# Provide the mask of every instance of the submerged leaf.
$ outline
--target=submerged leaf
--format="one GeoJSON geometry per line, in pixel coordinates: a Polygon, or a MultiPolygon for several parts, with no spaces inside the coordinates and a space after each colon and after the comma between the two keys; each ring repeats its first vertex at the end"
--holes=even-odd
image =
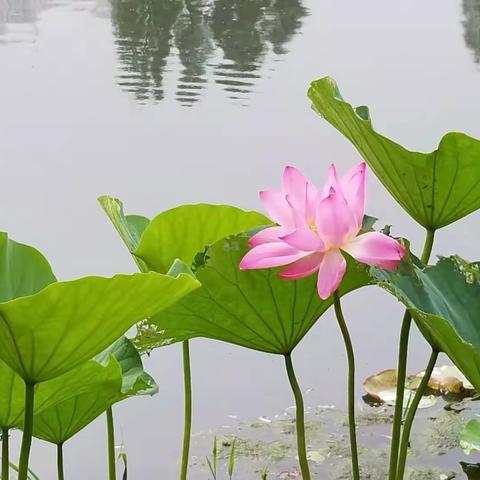
{"type": "Polygon", "coordinates": [[[373,268],[373,273],[381,286],[391,292],[408,308],[422,333],[435,350],[445,352],[466,377],[476,390],[480,390],[480,330],[478,326],[478,313],[480,309],[480,283],[479,264],[470,264],[458,257],[441,258],[435,266],[420,268],[412,263],[407,265],[406,261],[397,272],[389,272],[373,268]]]}
{"type": "Polygon", "coordinates": [[[326,457],[319,451],[314,450],[312,451],[308,451],[307,454],[307,458],[308,460],[313,462],[318,465],[323,464],[326,459],[326,457]]]}
{"type": "MultiPolygon", "coordinates": [[[[395,406],[396,398],[397,372],[395,369],[388,369],[369,377],[364,381],[363,385],[369,396],[377,402],[384,403],[391,406],[395,406]]],[[[412,400],[416,389],[421,381],[413,375],[406,378],[406,385],[404,397],[404,408],[407,408],[412,400]]],[[[424,395],[421,399],[418,408],[428,408],[436,404],[437,398],[433,395],[424,395]]]]}
{"type": "Polygon", "coordinates": [[[134,324],[170,305],[189,292],[198,287],[198,282],[187,274],[175,278],[155,273],[130,275],[117,275],[111,278],[88,277],[66,282],[55,282],[34,295],[19,298],[0,304],[0,357],[26,381],[34,383],[46,381],[64,373],[99,353],[128,330],[134,324]]]}
{"type": "MultiPolygon", "coordinates": [[[[447,366],[434,367],[431,377],[428,383],[428,387],[433,390],[437,390],[443,393],[461,394],[474,391],[474,387],[457,367],[453,366],[447,366]]],[[[419,379],[423,378],[425,372],[421,372],[415,376],[419,379]]]]}
{"type": "MultiPolygon", "coordinates": [[[[429,389],[438,395],[443,394],[450,393],[458,395],[463,394],[472,394],[473,387],[460,370],[454,366],[440,366],[434,368],[428,384],[429,389]]],[[[363,385],[370,398],[375,402],[385,403],[389,405],[394,405],[396,399],[397,373],[397,369],[387,369],[369,377],[364,381],[363,385]]],[[[404,399],[405,407],[409,404],[424,375],[424,371],[414,375],[408,375],[406,379],[404,399]]],[[[436,403],[436,399],[434,395],[427,394],[422,397],[419,408],[426,408],[432,406],[436,403]]],[[[366,402],[370,403],[367,396],[366,402]]]]}
{"type": "MultiPolygon", "coordinates": [[[[208,249],[208,259],[204,267],[197,269],[196,275],[202,286],[171,307],[140,325],[135,342],[138,349],[145,350],[195,337],[207,337],[266,352],[282,354],[291,352],[317,320],[332,304],[332,298],[322,302],[318,295],[315,276],[295,281],[288,281],[278,278],[275,269],[240,271],[238,266],[241,259],[249,249],[246,234],[220,240],[208,249]]],[[[347,273],[340,286],[338,294],[342,295],[371,283],[367,267],[356,263],[349,259],[347,273]]]]}
{"type": "Polygon", "coordinates": [[[391,396],[390,393],[395,392],[397,381],[397,369],[388,369],[380,372],[367,378],[363,383],[363,387],[368,394],[376,400],[382,402],[389,401],[391,396]]]}
{"type": "Polygon", "coordinates": [[[161,213],[153,219],[143,233],[135,255],[143,260],[151,270],[164,273],[169,269],[175,259],[179,259],[189,266],[192,265],[197,254],[203,252],[205,248],[226,236],[241,233],[259,226],[272,224],[270,220],[258,212],[252,211],[248,212],[232,206],[224,205],[194,204],[196,205],[183,205],[161,213]]]}
{"type": "Polygon", "coordinates": [[[447,133],[442,139],[437,149],[429,154],[410,151],[374,130],[367,107],[363,106],[354,108],[342,99],[336,83],[332,78],[326,77],[312,83],[308,93],[315,110],[347,138],[351,141],[386,188],[403,208],[419,223],[428,229],[437,229],[453,222],[480,208],[480,141],[461,133],[447,133]]]}

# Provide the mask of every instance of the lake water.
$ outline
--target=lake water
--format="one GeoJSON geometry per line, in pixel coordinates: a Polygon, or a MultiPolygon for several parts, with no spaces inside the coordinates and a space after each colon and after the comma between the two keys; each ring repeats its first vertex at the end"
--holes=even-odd
{"type": "MultiPolygon", "coordinates": [[[[401,2],[313,0],[70,0],[0,0],[0,226],[17,240],[34,245],[46,254],[60,278],[135,271],[135,266],[95,200],[100,193],[121,197],[128,211],[152,216],[177,204],[195,202],[229,203],[249,209],[258,208],[257,191],[278,184],[284,164],[295,164],[320,183],[331,161],[345,169],[360,159],[349,143],[311,110],[306,94],[309,81],[329,74],[337,79],[344,97],[355,104],[369,104],[376,129],[415,150],[433,150],[444,132],[456,129],[480,138],[480,0],[405,0],[401,2]]],[[[200,438],[211,439],[221,428],[242,420],[274,415],[293,404],[281,358],[201,339],[192,341],[195,439],[191,454],[201,457],[200,438]]],[[[132,479],[176,479],[182,429],[181,348],[174,346],[155,352],[145,363],[160,385],[160,393],[152,399],[135,398],[115,408],[119,443],[125,443],[132,479]]],[[[402,307],[384,293],[373,289],[368,294],[357,292],[345,299],[345,312],[357,350],[359,409],[364,377],[395,365],[402,307]]],[[[329,313],[315,326],[293,356],[308,405],[344,405],[345,375],[344,349],[333,316],[329,313]]],[[[104,422],[101,418],[66,445],[66,467],[69,480],[106,478],[104,422]]],[[[394,226],[393,233],[409,237],[418,252],[424,235],[371,176],[368,213],[394,226]]],[[[435,254],[461,253],[467,258],[478,259],[479,215],[475,214],[438,233],[435,254]]],[[[32,464],[43,480],[55,477],[54,448],[37,441],[33,447],[32,464]]],[[[429,352],[423,340],[415,333],[411,345],[410,371],[422,370],[429,352]]]]}

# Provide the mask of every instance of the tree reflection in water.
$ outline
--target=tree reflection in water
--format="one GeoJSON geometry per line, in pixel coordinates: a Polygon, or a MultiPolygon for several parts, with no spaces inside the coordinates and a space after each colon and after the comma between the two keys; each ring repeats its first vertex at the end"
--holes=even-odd
{"type": "Polygon", "coordinates": [[[162,100],[164,96],[165,73],[178,62],[180,67],[176,88],[176,99],[184,105],[191,105],[198,100],[209,80],[209,72],[217,84],[221,85],[231,98],[242,98],[252,90],[269,53],[280,55],[287,53],[286,45],[300,29],[307,11],[299,0],[112,0],[112,18],[122,72],[119,78],[119,84],[141,101],[162,100]]]}
{"type": "Polygon", "coordinates": [[[473,53],[475,63],[480,63],[480,0],[463,0],[463,7],[464,19],[463,23],[464,31],[464,37],[466,45],[473,53]]]}
{"type": "Polygon", "coordinates": [[[35,25],[42,10],[48,7],[48,0],[0,0],[0,43],[16,42],[24,39],[28,39],[29,35],[36,34],[35,25]],[[31,25],[30,31],[20,30],[18,33],[15,28],[11,31],[6,27],[19,26],[23,25],[31,25]],[[7,37],[10,33],[11,37],[7,37]]]}

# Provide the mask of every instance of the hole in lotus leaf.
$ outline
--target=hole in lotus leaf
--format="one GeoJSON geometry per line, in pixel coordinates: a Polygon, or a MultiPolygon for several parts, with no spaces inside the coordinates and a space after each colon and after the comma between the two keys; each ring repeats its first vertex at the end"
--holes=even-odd
{"type": "Polygon", "coordinates": [[[457,270],[465,276],[465,280],[468,284],[472,284],[476,283],[480,281],[480,271],[478,263],[469,263],[458,256],[454,256],[450,258],[455,262],[457,270]]]}

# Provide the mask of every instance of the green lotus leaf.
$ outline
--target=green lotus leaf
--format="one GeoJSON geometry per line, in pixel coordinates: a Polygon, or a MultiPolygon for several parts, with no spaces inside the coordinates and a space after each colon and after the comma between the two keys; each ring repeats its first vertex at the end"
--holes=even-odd
{"type": "Polygon", "coordinates": [[[456,256],[441,258],[435,266],[421,268],[413,263],[404,262],[397,272],[389,272],[372,268],[372,273],[381,286],[391,292],[408,308],[422,333],[435,350],[445,352],[466,377],[476,390],[480,390],[480,330],[478,326],[478,313],[480,309],[480,269],[478,263],[469,263],[456,256]]]}
{"type": "Polygon", "coordinates": [[[25,384],[22,378],[8,366],[4,362],[0,361],[0,429],[10,429],[19,423],[23,417],[25,397],[25,384]]]}
{"type": "MultiPolygon", "coordinates": [[[[49,381],[43,382],[36,386],[34,411],[38,413],[70,398],[89,391],[98,387],[98,379],[104,375],[105,368],[110,362],[110,357],[103,365],[91,359],[66,373],[49,381]]],[[[24,412],[25,392],[25,384],[22,378],[6,364],[0,360],[0,428],[9,429],[22,424],[24,412]]]]}
{"type": "Polygon", "coordinates": [[[169,306],[186,294],[199,286],[198,282],[189,275],[181,275],[176,278],[151,272],[128,275],[117,275],[111,278],[87,277],[72,281],[52,283],[36,294],[0,303],[0,358],[18,373],[26,382],[35,383],[46,381],[62,374],[98,354],[122,335],[134,324],[169,306]]]}
{"type": "MultiPolygon", "coordinates": [[[[249,249],[246,235],[237,235],[220,240],[206,251],[204,265],[194,272],[202,285],[196,292],[192,292],[174,305],[139,325],[135,345],[142,351],[195,337],[207,337],[270,353],[284,354],[291,352],[317,320],[332,305],[332,298],[322,302],[318,295],[315,275],[296,281],[288,281],[278,278],[275,269],[240,271],[238,267],[241,259],[249,249]]],[[[347,273],[340,287],[339,294],[343,295],[351,291],[371,283],[367,268],[349,259],[347,273]]]]}
{"type": "Polygon", "coordinates": [[[453,222],[480,208],[480,141],[461,133],[452,132],[445,135],[436,150],[430,153],[422,153],[410,151],[386,137],[376,132],[373,128],[368,108],[364,106],[355,108],[343,100],[336,83],[332,78],[326,77],[311,83],[308,95],[316,111],[347,138],[351,141],[386,188],[402,207],[419,223],[428,229],[437,229],[453,222]]]}
{"type": "Polygon", "coordinates": [[[222,205],[198,204],[194,205],[183,205],[161,213],[152,220],[143,233],[134,255],[140,258],[148,265],[149,269],[162,273],[166,273],[176,258],[180,259],[189,266],[193,264],[197,254],[204,252],[205,248],[226,236],[240,233],[257,227],[271,224],[270,220],[260,213],[253,211],[248,212],[232,206],[222,205]]]}
{"type": "Polygon", "coordinates": [[[38,292],[48,285],[57,281],[46,258],[38,251],[34,248],[23,244],[18,243],[8,238],[8,234],[4,232],[0,232],[0,302],[4,302],[19,297],[33,294],[38,292]]]}
{"type": "MultiPolygon", "coordinates": [[[[36,293],[48,285],[57,281],[46,258],[34,248],[11,240],[6,232],[0,232],[0,301],[4,302],[19,297],[36,293]]],[[[23,415],[25,396],[25,388],[24,381],[8,366],[0,360],[0,428],[8,429],[16,425],[23,415]]]]}
{"type": "Polygon", "coordinates": [[[460,439],[460,445],[467,455],[480,450],[480,420],[474,419],[468,422],[461,434],[460,439]]]}
{"type": "MultiPolygon", "coordinates": [[[[123,378],[121,366],[112,354],[106,366],[95,361],[87,362],[96,368],[89,377],[77,375],[77,388],[75,394],[70,396],[48,408],[44,408],[34,416],[34,436],[55,444],[61,444],[65,442],[85,427],[101,414],[107,410],[116,400],[122,396],[122,386],[123,378]]],[[[38,387],[59,380],[62,376],[52,381],[42,384],[38,387]]]]}
{"type": "Polygon", "coordinates": [[[94,358],[99,362],[105,365],[110,360],[110,356],[113,355],[121,366],[123,379],[122,386],[122,392],[127,396],[139,394],[145,394],[152,395],[158,393],[158,387],[153,378],[145,372],[140,355],[130,340],[125,337],[122,337],[100,354],[94,358]]]}
{"type": "MultiPolygon", "coordinates": [[[[150,222],[148,218],[137,215],[125,215],[122,202],[118,199],[110,196],[100,196],[98,200],[101,206],[111,221],[118,233],[130,252],[132,253],[137,249],[141,235],[150,222]]],[[[147,268],[140,258],[133,257],[141,271],[147,271],[147,268]]]]}

